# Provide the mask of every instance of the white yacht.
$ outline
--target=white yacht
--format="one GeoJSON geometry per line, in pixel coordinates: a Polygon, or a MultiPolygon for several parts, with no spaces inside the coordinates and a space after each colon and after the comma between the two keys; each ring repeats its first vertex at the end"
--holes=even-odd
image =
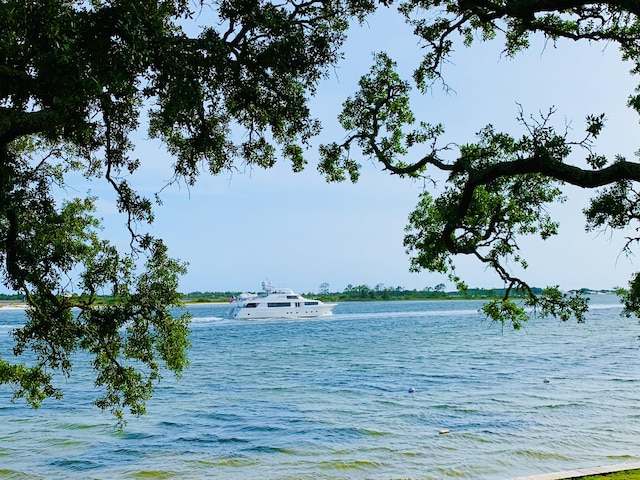
{"type": "Polygon", "coordinates": [[[243,293],[239,297],[231,299],[232,306],[227,315],[232,318],[243,319],[286,318],[309,318],[330,315],[337,304],[328,304],[318,300],[307,299],[287,288],[274,288],[267,282],[262,282],[264,294],[243,293]]]}

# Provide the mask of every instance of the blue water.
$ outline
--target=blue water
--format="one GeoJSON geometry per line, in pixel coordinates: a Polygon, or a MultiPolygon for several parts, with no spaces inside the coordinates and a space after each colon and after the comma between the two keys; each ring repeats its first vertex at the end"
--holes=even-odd
{"type": "MultiPolygon", "coordinates": [[[[332,317],[316,319],[246,321],[223,319],[227,305],[193,305],[191,366],[179,382],[167,373],[148,406],[148,415],[131,419],[123,432],[117,431],[113,418],[90,404],[95,396],[87,368],[77,365],[72,379],[64,383],[66,395],[62,402],[48,401],[37,411],[9,402],[11,392],[7,386],[0,386],[0,478],[103,478],[328,479],[495,479],[640,460],[640,328],[636,320],[620,317],[620,306],[611,297],[595,296],[586,324],[538,318],[516,333],[485,320],[477,311],[480,302],[461,301],[340,303],[332,317]]],[[[23,311],[0,310],[0,353],[5,357],[10,350],[8,332],[23,320],[23,311]]]]}

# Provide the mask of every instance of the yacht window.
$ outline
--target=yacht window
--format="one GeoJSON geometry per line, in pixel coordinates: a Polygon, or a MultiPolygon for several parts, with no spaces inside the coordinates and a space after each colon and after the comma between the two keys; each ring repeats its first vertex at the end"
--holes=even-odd
{"type": "Polygon", "coordinates": [[[305,305],[310,306],[317,306],[318,304],[318,302],[316,301],[309,301],[305,302],[305,305]]]}
{"type": "Polygon", "coordinates": [[[287,299],[297,299],[300,297],[297,295],[287,295],[287,299]]]}
{"type": "Polygon", "coordinates": [[[247,303],[245,306],[245,308],[256,308],[258,304],[256,303],[247,303]]]}
{"type": "Polygon", "coordinates": [[[268,302],[268,307],[289,307],[291,306],[290,302],[268,302]]]}

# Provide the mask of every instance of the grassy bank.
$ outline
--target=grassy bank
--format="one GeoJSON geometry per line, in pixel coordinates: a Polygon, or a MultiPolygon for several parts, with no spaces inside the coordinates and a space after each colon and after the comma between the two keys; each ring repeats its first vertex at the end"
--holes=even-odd
{"type": "Polygon", "coordinates": [[[640,480],[640,470],[624,470],[626,471],[612,472],[614,473],[605,474],[593,475],[577,477],[568,477],[561,480],[640,480]]]}

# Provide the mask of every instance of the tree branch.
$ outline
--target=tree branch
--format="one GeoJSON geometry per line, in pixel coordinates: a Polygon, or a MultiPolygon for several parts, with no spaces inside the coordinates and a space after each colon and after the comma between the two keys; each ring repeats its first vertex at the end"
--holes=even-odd
{"type": "Polygon", "coordinates": [[[18,111],[8,108],[0,107],[0,145],[5,145],[18,138],[23,136],[36,134],[51,131],[59,125],[61,115],[56,110],[49,108],[30,112],[18,111]]]}
{"type": "Polygon", "coordinates": [[[614,163],[609,166],[599,170],[590,170],[584,169],[558,161],[532,157],[498,163],[478,169],[467,166],[463,168],[470,174],[469,183],[473,185],[480,185],[489,183],[499,178],[528,174],[539,174],[583,188],[596,188],[623,180],[640,181],[640,164],[634,162],[622,161],[614,163]]]}

